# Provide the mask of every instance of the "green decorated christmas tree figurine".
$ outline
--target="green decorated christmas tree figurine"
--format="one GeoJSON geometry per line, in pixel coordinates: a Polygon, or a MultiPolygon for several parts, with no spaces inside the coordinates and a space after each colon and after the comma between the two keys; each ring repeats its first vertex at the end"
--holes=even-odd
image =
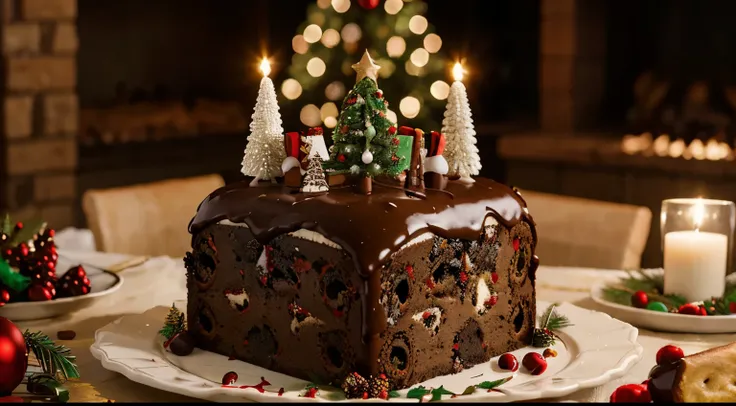
{"type": "Polygon", "coordinates": [[[363,177],[361,189],[365,189],[367,183],[368,193],[370,193],[370,179],[379,175],[397,176],[403,171],[402,162],[405,158],[397,154],[399,150],[399,142],[396,125],[386,115],[388,104],[377,84],[377,71],[381,68],[374,63],[367,50],[359,63],[352,66],[357,73],[357,83],[345,97],[339,119],[333,134],[334,145],[331,149],[331,160],[324,166],[336,174],[340,173],[356,175],[363,177]]]}

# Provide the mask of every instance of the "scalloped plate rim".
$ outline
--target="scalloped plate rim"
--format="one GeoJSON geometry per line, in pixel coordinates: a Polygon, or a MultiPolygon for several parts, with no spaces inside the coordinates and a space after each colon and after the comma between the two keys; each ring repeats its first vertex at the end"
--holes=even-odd
{"type": "MultiPolygon", "coordinates": [[[[111,330],[125,318],[144,317],[144,313],[124,316],[96,331],[94,343],[90,347],[90,351],[95,358],[99,360],[104,368],[121,374],[132,381],[163,390],[205,400],[226,401],[278,402],[287,401],[304,401],[339,402],[352,401],[347,399],[332,400],[323,398],[314,399],[301,397],[295,398],[279,397],[276,392],[237,391],[221,388],[219,384],[188,372],[176,366],[160,354],[158,347],[152,346],[150,356],[161,358],[167,366],[181,373],[213,384],[207,387],[189,387],[186,383],[174,384],[175,380],[165,381],[157,379],[149,374],[140,373],[138,369],[124,362],[125,358],[111,359],[103,348],[111,343],[104,344],[99,340],[103,337],[114,336],[114,334],[106,335],[104,333],[111,330]]],[[[507,389],[500,387],[501,392],[493,392],[489,394],[482,392],[467,396],[453,398],[445,397],[442,402],[463,401],[482,402],[505,402],[551,398],[557,398],[568,395],[583,389],[597,387],[622,376],[642,357],[643,347],[637,342],[638,330],[629,324],[613,318],[604,313],[582,308],[563,301],[559,307],[569,306],[590,317],[599,318],[595,322],[595,326],[608,325],[618,325],[618,329],[628,331],[627,338],[623,343],[615,343],[622,346],[616,361],[612,360],[613,365],[598,375],[587,379],[573,378],[566,378],[562,387],[555,387],[554,379],[550,379],[550,387],[534,390],[514,390],[512,386],[507,389]]],[[[563,341],[581,341],[574,338],[575,325],[562,330],[564,334],[563,341]]],[[[601,345],[596,348],[603,348],[611,344],[597,339],[580,338],[601,345]]],[[[393,402],[417,401],[402,397],[389,399],[393,402]]],[[[546,307],[550,303],[539,301],[538,308],[546,307]]],[[[574,359],[563,367],[559,374],[567,370],[574,359]]],[[[602,331],[601,337],[607,337],[602,331]]]]}

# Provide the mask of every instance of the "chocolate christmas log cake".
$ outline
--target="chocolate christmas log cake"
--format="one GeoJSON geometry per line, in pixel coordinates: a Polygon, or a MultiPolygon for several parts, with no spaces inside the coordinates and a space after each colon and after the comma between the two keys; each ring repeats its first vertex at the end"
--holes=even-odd
{"type": "Polygon", "coordinates": [[[491,180],[476,177],[474,184],[450,180],[444,190],[427,189],[421,197],[376,181],[369,197],[348,186],[331,186],[328,193],[317,195],[301,193],[282,184],[262,183],[254,187],[245,181],[220,188],[204,200],[190,224],[194,250],[187,254],[188,328],[198,347],[303,379],[338,384],[354,370],[364,376],[386,374],[393,388],[404,388],[439,375],[450,374],[531,343],[535,320],[536,231],[523,200],[515,191],[491,180]]]}

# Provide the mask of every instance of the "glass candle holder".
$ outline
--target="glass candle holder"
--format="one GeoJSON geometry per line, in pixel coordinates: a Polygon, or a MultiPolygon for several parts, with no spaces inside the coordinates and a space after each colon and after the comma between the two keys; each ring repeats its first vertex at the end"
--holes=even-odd
{"type": "Polygon", "coordinates": [[[681,295],[690,302],[701,301],[724,295],[726,274],[731,268],[734,227],[736,226],[736,205],[730,201],[695,198],[679,198],[663,200],[661,211],[661,230],[664,261],[664,293],[681,295]]]}

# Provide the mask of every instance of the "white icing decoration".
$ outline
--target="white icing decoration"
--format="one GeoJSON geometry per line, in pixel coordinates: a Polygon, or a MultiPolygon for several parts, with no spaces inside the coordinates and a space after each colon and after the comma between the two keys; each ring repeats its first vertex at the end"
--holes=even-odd
{"type": "Polygon", "coordinates": [[[318,154],[323,161],[329,161],[329,154],[323,136],[306,136],[306,142],[311,146],[309,150],[308,158],[311,158],[318,154]]]}
{"type": "Polygon", "coordinates": [[[440,308],[436,307],[432,307],[427,309],[412,316],[412,319],[418,322],[430,331],[430,336],[434,336],[441,322],[441,312],[440,308]],[[430,315],[435,316],[433,322],[429,326],[425,326],[423,315],[428,312],[430,315]]]}
{"type": "Polygon", "coordinates": [[[266,248],[264,247],[257,261],[256,266],[257,268],[265,270],[267,269],[267,259],[266,248]]]}
{"type": "Polygon", "coordinates": [[[245,302],[249,302],[249,298],[248,293],[241,289],[240,293],[234,294],[236,293],[226,293],[225,297],[226,296],[228,300],[230,305],[232,309],[238,310],[237,305],[241,306],[241,307],[245,306],[245,302]]]}
{"type": "Polygon", "coordinates": [[[424,162],[424,168],[425,172],[432,172],[437,173],[442,175],[446,175],[449,171],[449,167],[447,162],[445,158],[441,155],[427,157],[424,162]]]}
{"type": "Polygon", "coordinates": [[[293,334],[298,335],[302,325],[310,324],[321,325],[325,324],[320,320],[310,315],[305,318],[302,322],[299,322],[296,317],[293,317],[290,326],[290,328],[293,334]]]}
{"type": "Polygon", "coordinates": [[[297,158],[290,156],[283,160],[281,167],[282,171],[284,174],[290,170],[294,168],[299,167],[300,169],[300,173],[303,175],[305,172],[301,167],[300,163],[297,158]]]}
{"type": "Polygon", "coordinates": [[[476,300],[477,300],[475,308],[479,315],[482,315],[486,310],[485,304],[492,296],[491,292],[483,278],[479,278],[477,289],[476,300]]]}

